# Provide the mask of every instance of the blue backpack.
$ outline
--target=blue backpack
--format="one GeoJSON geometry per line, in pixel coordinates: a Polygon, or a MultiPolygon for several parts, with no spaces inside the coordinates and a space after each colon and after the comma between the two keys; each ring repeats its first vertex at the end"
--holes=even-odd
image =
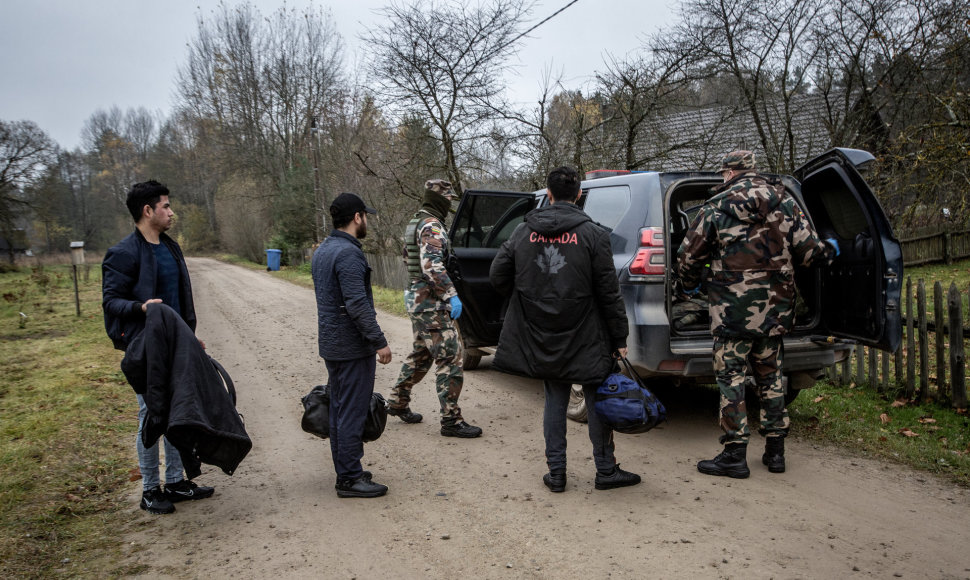
{"type": "Polygon", "coordinates": [[[665,407],[643,384],[642,380],[624,356],[620,360],[624,365],[630,377],[619,373],[611,374],[597,389],[594,405],[594,410],[602,421],[615,431],[627,434],[636,434],[648,431],[659,423],[667,420],[665,407]]]}

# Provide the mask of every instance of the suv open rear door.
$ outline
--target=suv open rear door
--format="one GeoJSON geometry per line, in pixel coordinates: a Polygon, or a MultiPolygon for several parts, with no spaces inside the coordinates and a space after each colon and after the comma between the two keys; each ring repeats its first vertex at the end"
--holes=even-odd
{"type": "Polygon", "coordinates": [[[497,293],[489,282],[489,268],[501,245],[508,239],[515,228],[524,221],[525,215],[536,206],[539,197],[533,193],[524,193],[471,190],[464,192],[451,228],[450,237],[461,271],[461,279],[456,282],[456,287],[463,304],[463,313],[459,320],[464,347],[493,346],[497,345],[506,307],[506,298],[497,293]]]}
{"type": "Polygon", "coordinates": [[[901,339],[901,316],[900,301],[903,266],[900,246],[876,197],[857,169],[873,161],[873,156],[866,151],[836,148],[803,165],[794,174],[801,183],[801,194],[820,237],[837,239],[841,252],[831,266],[821,268],[821,320],[824,327],[834,336],[856,340],[860,343],[890,351],[897,349],[901,339]]]}

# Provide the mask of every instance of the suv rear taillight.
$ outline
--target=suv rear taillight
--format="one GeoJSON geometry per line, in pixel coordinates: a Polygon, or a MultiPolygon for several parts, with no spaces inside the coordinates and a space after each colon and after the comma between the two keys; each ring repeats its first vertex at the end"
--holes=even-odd
{"type": "Polygon", "coordinates": [[[629,268],[630,274],[635,275],[664,275],[665,271],[664,229],[659,227],[648,227],[640,230],[639,241],[639,248],[629,268]]]}

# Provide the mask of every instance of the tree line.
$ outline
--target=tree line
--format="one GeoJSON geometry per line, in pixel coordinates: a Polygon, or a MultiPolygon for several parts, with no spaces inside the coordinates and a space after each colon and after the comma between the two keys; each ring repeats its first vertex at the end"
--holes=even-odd
{"type": "MultiPolygon", "coordinates": [[[[710,170],[725,151],[739,146],[756,150],[763,170],[788,174],[813,155],[834,146],[866,148],[879,160],[868,176],[896,227],[968,225],[967,197],[970,161],[970,0],[681,0],[675,24],[642,38],[641,48],[627,55],[609,55],[581,89],[564,88],[562,71],[544,70],[535,100],[525,107],[510,102],[505,81],[536,11],[532,0],[414,1],[389,3],[364,38],[361,62],[349,62],[335,20],[325,9],[296,10],[285,6],[265,17],[251,4],[223,5],[199,20],[173,84],[176,103],[168,116],[141,108],[95,110],[83,125],[82,144],[71,152],[61,148],[33,121],[0,121],[0,233],[9,240],[26,230],[38,251],[61,252],[69,240],[84,240],[90,249],[101,250],[132,228],[123,201],[130,184],[152,177],[169,185],[178,217],[178,235],[187,251],[224,250],[258,260],[268,246],[294,251],[320,241],[329,232],[328,202],[341,191],[355,191],[381,211],[366,243],[372,253],[399,253],[401,231],[420,202],[426,178],[450,179],[459,194],[469,188],[528,190],[542,188],[549,169],[566,163],[579,169],[710,170]]],[[[610,27],[593,25],[575,33],[577,40],[591,47],[610,27]]]]}

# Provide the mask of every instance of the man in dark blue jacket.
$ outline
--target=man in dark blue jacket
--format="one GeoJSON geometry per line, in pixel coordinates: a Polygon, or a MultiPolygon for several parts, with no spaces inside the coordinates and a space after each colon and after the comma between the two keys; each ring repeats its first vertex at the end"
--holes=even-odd
{"type": "Polygon", "coordinates": [[[329,376],[330,395],[329,418],[331,451],[337,477],[335,488],[339,497],[378,497],[387,493],[387,487],[372,480],[372,473],[362,470],[363,442],[362,437],[365,420],[374,389],[376,369],[375,353],[380,364],[391,362],[391,352],[376,319],[370,279],[371,270],[363,253],[360,241],[367,233],[367,214],[377,214],[360,197],[352,193],[341,193],[331,205],[330,211],[335,228],[315,252],[312,261],[312,271],[318,310],[318,334],[319,354],[325,361],[329,376]]]}
{"type": "MultiPolygon", "coordinates": [[[[549,472],[542,479],[552,492],[564,492],[566,484],[566,413],[572,384],[582,384],[588,410],[592,408],[597,388],[611,372],[616,354],[625,356],[628,324],[613,261],[609,230],[597,224],[575,204],[582,194],[579,174],[569,166],[552,170],[546,180],[550,205],[531,211],[501,247],[490,268],[490,281],[499,292],[509,296],[510,300],[493,365],[498,370],[544,380],[545,400],[543,426],[549,472]]],[[[640,476],[620,469],[615,459],[612,430],[601,422],[595,413],[588,412],[588,428],[596,468],[595,489],[604,490],[633,485],[641,481],[640,476]]]]}
{"type": "MultiPolygon", "coordinates": [[[[174,214],[170,205],[168,188],[153,180],[135,184],[127,195],[126,204],[136,224],[135,231],[109,249],[103,261],[103,306],[106,331],[117,350],[126,350],[134,337],[144,329],[147,309],[150,305],[164,303],[177,312],[194,333],[196,321],[190,280],[183,255],[177,243],[165,233],[171,226],[174,214]]],[[[139,507],[155,515],[175,512],[173,502],[210,497],[214,491],[212,487],[201,487],[184,477],[182,460],[176,448],[165,439],[166,484],[164,492],[160,488],[158,444],[147,448],[143,445],[142,432],[148,411],[144,397],[137,393],[139,408],[139,429],[136,446],[143,483],[143,495],[139,507]]]]}

